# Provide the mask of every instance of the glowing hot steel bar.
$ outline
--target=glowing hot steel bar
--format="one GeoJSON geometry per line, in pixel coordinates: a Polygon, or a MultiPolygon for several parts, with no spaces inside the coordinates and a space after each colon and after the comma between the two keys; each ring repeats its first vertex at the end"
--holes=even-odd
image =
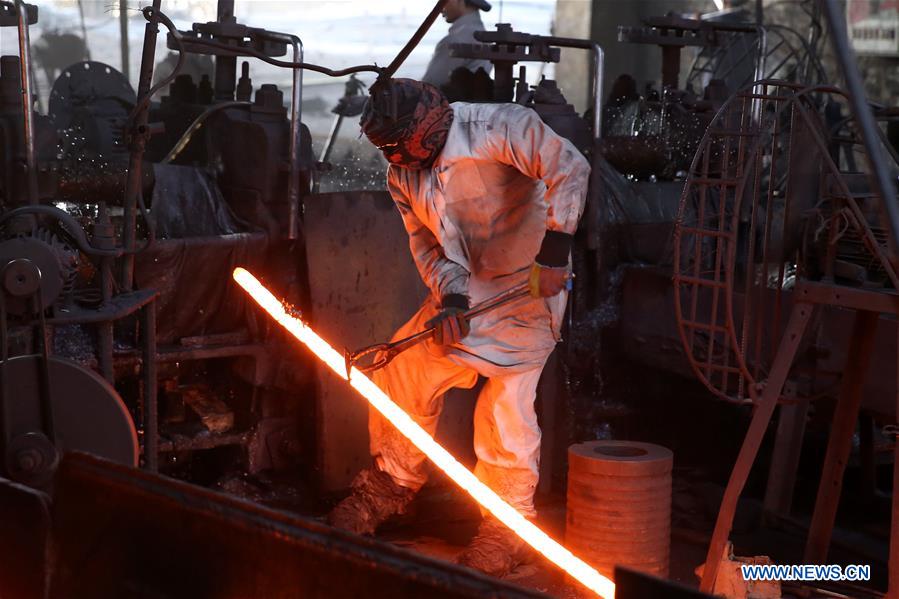
{"type": "MultiPolygon", "coordinates": [[[[536,550],[585,586],[606,599],[613,599],[615,591],[615,584],[563,547],[526,519],[461,464],[358,369],[352,368],[349,383],[435,464],[445,472],[480,504],[536,550]]],[[[288,313],[284,305],[247,270],[238,267],[233,273],[233,278],[250,296],[282,326],[306,346],[332,369],[336,375],[346,380],[346,366],[344,356],[335,350],[302,321],[288,313]]]]}

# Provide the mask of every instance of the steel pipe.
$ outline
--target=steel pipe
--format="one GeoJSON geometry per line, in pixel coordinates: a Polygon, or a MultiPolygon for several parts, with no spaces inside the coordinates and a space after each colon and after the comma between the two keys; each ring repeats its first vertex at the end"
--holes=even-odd
{"type": "Polygon", "coordinates": [[[597,142],[602,139],[602,106],[604,90],[604,81],[605,59],[604,51],[599,44],[592,44],[592,50],[594,57],[594,80],[593,85],[594,103],[593,125],[594,137],[594,141],[597,142]]]}
{"type": "Polygon", "coordinates": [[[179,139],[166,156],[162,159],[161,164],[169,163],[175,159],[187,146],[195,134],[202,126],[207,119],[217,112],[227,108],[242,107],[248,108],[252,106],[252,102],[244,101],[231,101],[212,105],[199,115],[179,139]]]}
{"type": "MultiPolygon", "coordinates": [[[[293,83],[291,99],[290,149],[289,160],[290,168],[287,193],[288,197],[288,209],[287,238],[292,240],[298,238],[299,234],[300,208],[300,191],[299,186],[300,164],[300,133],[302,110],[302,99],[303,69],[297,66],[293,66],[293,83]]],[[[293,65],[303,64],[304,52],[303,44],[299,36],[268,32],[265,36],[276,41],[285,41],[293,46],[293,65]]]]}
{"type": "Polygon", "coordinates": [[[126,79],[130,81],[130,58],[129,43],[127,5],[127,0],[119,0],[119,10],[120,40],[121,68],[122,73],[126,79]]]}
{"type": "Polygon", "coordinates": [[[38,204],[38,195],[36,171],[34,121],[32,105],[33,95],[31,72],[30,37],[27,12],[27,8],[23,0],[14,0],[18,19],[18,37],[20,60],[20,69],[23,118],[26,149],[26,157],[28,192],[28,199],[30,204],[38,204]]]}
{"type": "Polygon", "coordinates": [[[553,46],[581,49],[591,51],[594,60],[593,103],[594,111],[593,120],[594,142],[602,139],[602,101],[604,90],[605,53],[600,45],[591,41],[574,38],[567,38],[551,36],[539,36],[541,40],[545,41],[548,45],[553,46]]]}
{"type": "Polygon", "coordinates": [[[896,198],[896,188],[889,168],[884,158],[876,125],[871,108],[867,103],[865,90],[853,51],[848,38],[844,14],[839,8],[836,0],[822,0],[821,4],[826,17],[838,60],[847,86],[850,107],[857,123],[872,173],[872,177],[876,192],[880,195],[891,233],[890,240],[890,260],[895,266],[899,261],[896,256],[899,251],[899,205],[896,198]]]}
{"type": "Polygon", "coordinates": [[[124,203],[123,242],[125,255],[122,260],[121,275],[121,287],[123,291],[130,291],[133,286],[134,257],[130,254],[134,251],[136,242],[136,214],[141,188],[143,155],[145,150],[145,139],[142,138],[148,122],[149,104],[158,32],[158,21],[156,17],[160,10],[161,0],[153,0],[152,8],[153,16],[146,23],[137,98],[138,106],[142,108],[135,113],[131,135],[136,137],[132,141],[124,203]]]}

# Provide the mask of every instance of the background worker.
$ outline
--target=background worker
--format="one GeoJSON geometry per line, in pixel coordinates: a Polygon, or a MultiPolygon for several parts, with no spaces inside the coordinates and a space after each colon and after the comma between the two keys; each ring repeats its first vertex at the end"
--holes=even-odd
{"type": "Polygon", "coordinates": [[[475,40],[473,33],[486,30],[481,20],[480,11],[490,11],[491,5],[485,0],[449,0],[443,9],[442,13],[447,22],[451,24],[448,34],[437,45],[422,80],[439,88],[449,84],[452,72],[459,68],[465,68],[473,73],[482,68],[489,74],[492,68],[491,62],[484,60],[453,58],[450,54],[450,45],[454,43],[480,43],[475,40]]]}

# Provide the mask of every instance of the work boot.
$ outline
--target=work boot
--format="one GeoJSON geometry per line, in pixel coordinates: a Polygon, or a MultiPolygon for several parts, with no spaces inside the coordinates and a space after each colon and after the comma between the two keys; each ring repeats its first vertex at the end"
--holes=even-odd
{"type": "Polygon", "coordinates": [[[502,578],[508,575],[519,565],[524,562],[527,554],[526,549],[526,543],[516,534],[498,520],[488,517],[483,520],[479,526],[477,534],[462,553],[457,558],[457,563],[474,569],[498,578],[502,578]]]}
{"type": "Polygon", "coordinates": [[[388,474],[375,468],[360,471],[351,484],[352,494],[339,503],[328,515],[328,521],[332,526],[361,535],[372,535],[381,524],[393,515],[403,514],[415,495],[414,491],[396,484],[388,474]]]}

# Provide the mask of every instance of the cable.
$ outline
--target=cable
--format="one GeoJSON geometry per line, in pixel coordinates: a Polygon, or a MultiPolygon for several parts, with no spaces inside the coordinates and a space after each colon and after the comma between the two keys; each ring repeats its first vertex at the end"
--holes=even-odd
{"type": "Polygon", "coordinates": [[[161,161],[161,163],[169,163],[176,158],[183,151],[190,141],[197,130],[199,130],[207,119],[213,114],[220,110],[235,107],[250,107],[253,103],[246,101],[230,101],[211,106],[198,116],[173,147],[170,151],[161,161]]]}

